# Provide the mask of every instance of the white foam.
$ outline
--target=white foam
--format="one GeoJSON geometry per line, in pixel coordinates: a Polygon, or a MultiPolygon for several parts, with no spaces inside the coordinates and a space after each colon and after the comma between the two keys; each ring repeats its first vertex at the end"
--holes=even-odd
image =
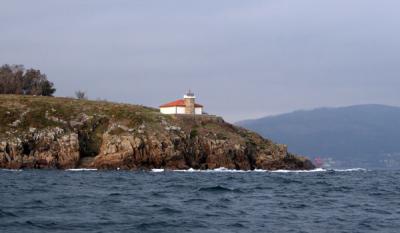
{"type": "Polygon", "coordinates": [[[150,171],[155,172],[163,172],[166,170],[164,169],[153,169],[150,171]]]}
{"type": "Polygon", "coordinates": [[[77,169],[66,169],[66,171],[97,171],[98,169],[84,168],[81,168],[77,169]]]}
{"type": "Polygon", "coordinates": [[[330,171],[339,172],[351,172],[362,171],[366,171],[368,170],[363,168],[359,168],[341,169],[332,169],[316,168],[318,169],[308,170],[279,170],[271,171],[269,172],[278,173],[303,173],[320,172],[326,172],[330,171]]]}
{"type": "Polygon", "coordinates": [[[260,169],[255,169],[251,172],[268,172],[268,170],[260,169]]]}
{"type": "Polygon", "coordinates": [[[21,169],[0,169],[0,170],[5,171],[18,172],[24,171],[21,169]]]}
{"type": "MultiPolygon", "coordinates": [[[[226,173],[235,173],[256,172],[262,172],[283,173],[302,173],[323,172],[331,171],[338,172],[351,172],[364,171],[368,171],[367,169],[361,168],[339,169],[327,169],[319,168],[311,170],[265,170],[261,169],[249,170],[241,170],[229,169],[222,167],[219,168],[203,170],[190,168],[186,170],[172,170],[170,171],[179,172],[206,172],[211,173],[209,172],[221,173],[225,172],[226,173]]],[[[81,168],[77,169],[66,169],[66,171],[96,171],[99,169],[84,168],[81,168]]],[[[24,171],[21,169],[0,169],[2,171],[19,172],[24,171]]],[[[151,169],[151,172],[157,172],[157,173],[166,171],[166,169],[151,169]]],[[[121,169],[116,169],[119,170],[121,169]]]]}
{"type": "Polygon", "coordinates": [[[347,172],[362,171],[367,171],[367,169],[361,168],[351,168],[349,169],[333,169],[333,171],[340,172],[347,172]]]}
{"type": "Polygon", "coordinates": [[[189,168],[191,169],[183,170],[172,170],[175,172],[207,172],[222,172],[235,173],[250,172],[248,171],[242,170],[228,169],[223,167],[219,167],[221,168],[211,169],[204,170],[189,168]]]}
{"type": "Polygon", "coordinates": [[[242,170],[228,169],[223,167],[219,167],[221,168],[203,170],[199,170],[191,168],[186,170],[172,170],[175,172],[214,172],[218,173],[219,172],[232,173],[236,173],[255,172],[268,172],[287,173],[292,173],[311,172],[323,172],[327,171],[326,169],[318,168],[319,169],[309,170],[273,170],[275,171],[269,170],[260,169],[250,170],[242,170]]]}
{"type": "Polygon", "coordinates": [[[235,173],[240,172],[248,172],[250,171],[242,170],[228,169],[223,167],[219,167],[221,168],[218,168],[210,170],[206,170],[206,171],[215,172],[231,172],[235,173]]]}
{"type": "MultiPolygon", "coordinates": [[[[361,168],[341,169],[330,169],[318,168],[311,170],[265,170],[261,169],[249,170],[241,170],[229,169],[222,167],[219,168],[203,170],[190,168],[191,169],[183,170],[173,170],[171,171],[178,172],[194,172],[211,173],[215,172],[216,173],[237,173],[256,172],[260,172],[281,173],[304,173],[323,172],[333,171],[338,172],[347,172],[364,171],[368,171],[365,169],[361,168]]],[[[161,172],[166,170],[164,169],[153,169],[152,171],[157,172],[161,172]]]]}
{"type": "Polygon", "coordinates": [[[324,172],[328,171],[328,170],[321,168],[316,168],[318,169],[308,170],[278,170],[270,171],[268,172],[279,173],[302,173],[319,172],[324,172]]]}

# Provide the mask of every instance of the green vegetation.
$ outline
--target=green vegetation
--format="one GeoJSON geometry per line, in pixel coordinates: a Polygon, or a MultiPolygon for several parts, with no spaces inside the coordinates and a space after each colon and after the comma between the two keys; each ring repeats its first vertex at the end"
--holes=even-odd
{"type": "MultiPolygon", "coordinates": [[[[57,126],[66,130],[73,130],[75,124],[79,124],[79,122],[91,122],[95,119],[107,118],[111,122],[119,123],[131,128],[140,126],[145,123],[147,127],[160,127],[158,123],[161,121],[160,116],[157,109],[149,108],[136,105],[122,104],[99,101],[79,100],[68,98],[59,98],[39,96],[7,95],[0,95],[0,134],[10,131],[14,132],[27,131],[30,127],[39,128],[53,127],[57,126]]],[[[169,116],[162,116],[166,118],[169,116]]]]}
{"type": "Polygon", "coordinates": [[[192,129],[190,132],[190,138],[193,139],[197,137],[198,135],[199,134],[197,129],[192,129]]]}

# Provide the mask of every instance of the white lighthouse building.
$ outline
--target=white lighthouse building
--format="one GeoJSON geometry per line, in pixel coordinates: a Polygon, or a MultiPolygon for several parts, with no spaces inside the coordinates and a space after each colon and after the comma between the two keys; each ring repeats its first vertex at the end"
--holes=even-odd
{"type": "Polygon", "coordinates": [[[198,104],[195,102],[196,98],[196,97],[193,92],[189,90],[187,94],[184,95],[183,99],[181,99],[161,105],[160,108],[160,112],[164,114],[182,114],[195,115],[199,115],[203,114],[203,105],[198,104]]]}

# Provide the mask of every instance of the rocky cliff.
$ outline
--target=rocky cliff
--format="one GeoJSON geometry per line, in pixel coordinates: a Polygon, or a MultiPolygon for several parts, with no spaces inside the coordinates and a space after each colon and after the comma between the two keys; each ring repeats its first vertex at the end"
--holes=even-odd
{"type": "Polygon", "coordinates": [[[213,116],[176,116],[162,115],[155,109],[141,106],[94,101],[78,100],[65,98],[35,97],[7,95],[0,95],[0,168],[57,168],[61,169],[74,168],[123,169],[147,169],[156,168],[179,169],[210,169],[222,167],[241,170],[264,169],[272,170],[279,169],[313,169],[313,165],[308,159],[290,154],[285,145],[278,145],[254,133],[227,123],[221,118],[213,116]]]}

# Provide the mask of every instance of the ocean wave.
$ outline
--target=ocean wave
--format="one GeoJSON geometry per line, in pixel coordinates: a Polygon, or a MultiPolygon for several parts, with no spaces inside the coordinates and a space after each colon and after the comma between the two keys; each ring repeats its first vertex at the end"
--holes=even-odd
{"type": "Polygon", "coordinates": [[[250,173],[259,172],[279,172],[283,173],[294,172],[318,172],[327,171],[327,170],[319,168],[318,169],[310,170],[266,170],[262,169],[248,170],[243,170],[229,169],[222,167],[220,168],[203,170],[195,169],[191,168],[186,170],[174,170],[172,171],[179,172],[217,172],[236,173],[247,173],[252,172],[250,173]]]}
{"type": "Polygon", "coordinates": [[[332,169],[333,171],[340,172],[347,172],[362,171],[368,171],[367,169],[361,168],[351,168],[349,169],[332,169]]]}
{"type": "Polygon", "coordinates": [[[200,188],[198,191],[207,192],[231,192],[235,190],[233,189],[228,188],[218,185],[217,186],[205,187],[200,188]]]}
{"type": "Polygon", "coordinates": [[[217,173],[221,172],[230,173],[239,173],[258,172],[283,173],[303,173],[324,172],[331,172],[329,171],[338,172],[350,172],[363,171],[367,171],[366,169],[362,168],[339,169],[330,169],[318,168],[310,170],[265,170],[261,169],[249,170],[243,170],[229,169],[222,167],[219,168],[203,170],[190,168],[191,169],[182,170],[154,169],[151,170],[151,172],[163,172],[167,171],[178,172],[184,172],[209,173],[213,173],[213,172],[217,173]]]}
{"type": "Polygon", "coordinates": [[[318,169],[308,170],[279,170],[271,171],[269,172],[278,173],[303,173],[320,172],[350,172],[365,171],[369,171],[366,169],[362,168],[358,168],[340,169],[332,169],[320,168],[316,168],[318,169]]]}
{"type": "MultiPolygon", "coordinates": [[[[178,172],[202,172],[206,173],[209,172],[213,173],[211,172],[219,173],[217,172],[234,173],[262,172],[281,173],[300,173],[323,172],[351,172],[364,171],[368,171],[367,169],[361,168],[338,169],[329,169],[319,168],[311,170],[265,170],[261,169],[249,170],[244,170],[228,169],[223,167],[219,167],[221,168],[203,170],[199,169],[194,169],[192,168],[184,170],[179,170],[157,169],[151,169],[151,172],[157,173],[169,171],[178,172]]],[[[98,169],[86,168],[77,168],[73,169],[67,169],[64,171],[98,171],[98,169]]],[[[0,171],[20,172],[24,170],[21,169],[0,169],[0,171]]]]}
{"type": "MultiPolygon", "coordinates": [[[[188,168],[190,169],[178,169],[174,170],[162,169],[151,169],[151,172],[155,172],[155,173],[168,171],[177,172],[236,172],[234,173],[238,172],[240,173],[247,172],[262,171],[260,170],[249,171],[243,170],[228,169],[226,168],[222,167],[220,168],[203,170],[199,169],[188,168]]],[[[266,170],[261,170],[264,171],[266,170]]]]}
{"type": "Polygon", "coordinates": [[[97,171],[98,169],[83,168],[78,168],[80,169],[66,169],[66,171],[97,171]]]}
{"type": "Polygon", "coordinates": [[[204,170],[189,168],[191,169],[183,170],[172,170],[175,172],[226,172],[235,173],[252,172],[250,171],[242,170],[228,169],[223,167],[219,167],[221,168],[211,169],[204,170]]]}
{"type": "Polygon", "coordinates": [[[1,171],[5,171],[16,172],[20,172],[24,170],[21,169],[0,169],[1,171]]]}
{"type": "Polygon", "coordinates": [[[269,171],[267,172],[280,173],[303,173],[320,172],[324,172],[328,171],[328,170],[321,168],[315,168],[317,169],[307,170],[279,170],[269,171]]]}
{"type": "Polygon", "coordinates": [[[151,172],[163,172],[166,170],[164,169],[151,169],[151,172]]]}

